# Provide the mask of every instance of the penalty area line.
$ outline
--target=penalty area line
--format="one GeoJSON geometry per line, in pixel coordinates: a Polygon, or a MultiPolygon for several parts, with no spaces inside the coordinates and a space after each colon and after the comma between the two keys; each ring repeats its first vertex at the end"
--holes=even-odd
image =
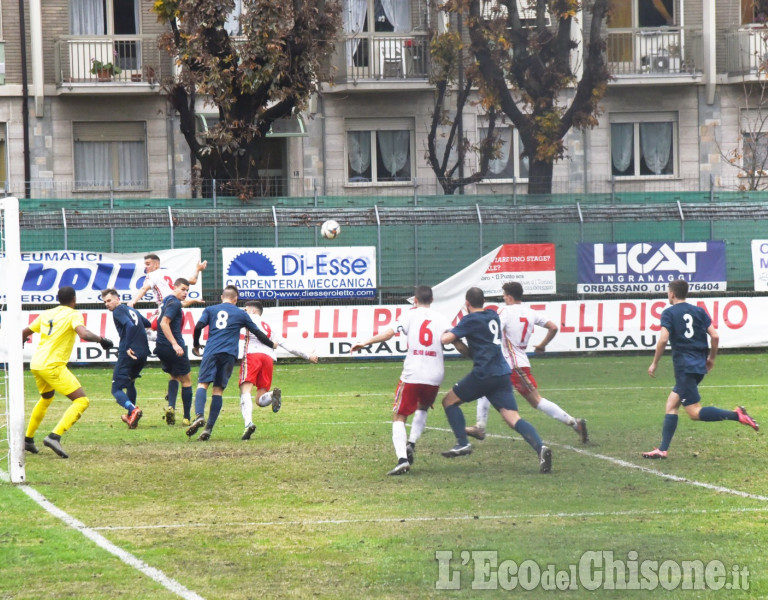
{"type": "MultiPolygon", "coordinates": [[[[591,452],[570,445],[551,442],[547,442],[547,446],[570,450],[576,453],[606,461],[627,469],[633,469],[641,472],[672,481],[706,489],[713,491],[761,501],[768,501],[768,496],[759,495],[721,486],[699,481],[684,477],[671,474],[664,473],[660,471],[606,455],[591,452]]],[[[490,434],[486,434],[486,437],[492,437],[506,439],[513,441],[518,439],[508,435],[490,434]]],[[[429,429],[452,433],[452,429],[432,427],[427,427],[424,429],[429,429]]]]}
{"type": "MultiPolygon", "coordinates": [[[[190,590],[158,569],[149,565],[132,554],[111,542],[93,528],[89,527],[53,504],[35,489],[27,485],[16,486],[42,508],[71,528],[79,532],[98,546],[148,577],[168,590],[185,600],[206,600],[201,596],[190,590]]],[[[0,478],[7,483],[10,479],[8,474],[0,468],[0,478]]]]}

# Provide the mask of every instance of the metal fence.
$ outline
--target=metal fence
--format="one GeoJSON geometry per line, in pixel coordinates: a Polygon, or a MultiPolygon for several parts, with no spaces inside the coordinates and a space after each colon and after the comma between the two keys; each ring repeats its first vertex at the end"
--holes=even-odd
{"type": "Polygon", "coordinates": [[[539,197],[510,195],[407,197],[334,197],[282,198],[264,207],[264,198],[245,201],[235,198],[161,199],[21,200],[22,250],[27,251],[58,250],[62,249],[101,252],[146,252],[168,248],[200,247],[210,266],[203,279],[206,298],[217,299],[222,283],[221,248],[229,247],[376,246],[379,259],[380,295],[374,302],[400,302],[411,294],[415,283],[437,284],[503,243],[555,243],[558,296],[575,297],[577,281],[576,247],[579,242],[682,241],[725,240],[728,260],[728,291],[750,294],[754,287],[751,257],[751,239],[768,238],[768,193],[730,193],[688,192],[676,194],[638,193],[539,197]],[[330,242],[319,234],[320,224],[330,217],[342,224],[342,236],[330,242]]]}

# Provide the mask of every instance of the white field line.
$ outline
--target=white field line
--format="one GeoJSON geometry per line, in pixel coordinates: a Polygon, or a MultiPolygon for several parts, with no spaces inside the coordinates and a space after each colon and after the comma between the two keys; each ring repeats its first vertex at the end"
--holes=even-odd
{"type": "MultiPolygon", "coordinates": [[[[380,523],[454,522],[484,520],[529,520],[534,519],[643,517],[656,515],[742,513],[762,513],[768,511],[768,507],[736,507],[719,509],[678,509],[658,510],[598,511],[576,512],[487,515],[459,515],[440,517],[433,516],[343,519],[291,520],[272,521],[232,522],[216,523],[216,527],[236,527],[312,526],[380,523]]],[[[93,527],[92,530],[145,530],[180,529],[210,527],[210,523],[179,523],[173,524],[127,526],[107,526],[93,527]]]]}
{"type": "MultiPolygon", "coordinates": [[[[95,530],[87,526],[50,502],[41,494],[33,488],[27,485],[16,486],[41,507],[49,513],[80,533],[100,547],[161,585],[184,600],[205,600],[201,596],[185,587],[159,570],[149,565],[132,554],[109,541],[95,530]]],[[[4,482],[9,482],[9,475],[4,471],[0,469],[0,477],[4,482]]]]}
{"type": "MultiPolygon", "coordinates": [[[[691,479],[661,472],[654,469],[636,464],[609,456],[591,452],[570,445],[547,442],[548,446],[566,449],[587,456],[607,461],[622,467],[635,470],[669,480],[728,494],[761,501],[768,501],[768,496],[754,494],[691,479]]],[[[508,435],[498,434],[486,434],[486,437],[493,437],[515,441],[519,439],[508,435]]],[[[429,429],[452,433],[452,429],[432,427],[427,427],[424,429],[429,429]]]]}

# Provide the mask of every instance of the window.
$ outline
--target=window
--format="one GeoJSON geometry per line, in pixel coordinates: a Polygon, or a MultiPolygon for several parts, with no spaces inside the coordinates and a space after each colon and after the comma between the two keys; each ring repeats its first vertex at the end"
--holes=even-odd
{"type": "Polygon", "coordinates": [[[146,127],[144,122],[74,122],[73,126],[75,189],[148,189],[148,173],[146,143],[146,127]]]}
{"type": "MultiPolygon", "coordinates": [[[[497,123],[495,127],[495,134],[502,141],[498,157],[490,160],[485,180],[512,179],[527,179],[529,171],[528,157],[520,157],[521,147],[518,131],[511,126],[503,123],[497,123]]],[[[487,138],[488,132],[487,123],[481,123],[478,132],[478,140],[481,141],[487,138]]]]}
{"type": "Polygon", "coordinates": [[[380,124],[375,129],[364,123],[348,124],[346,138],[347,170],[347,182],[352,183],[378,183],[412,181],[412,133],[413,129],[412,124],[406,124],[404,120],[392,121],[391,128],[383,129],[380,124]]]}
{"type": "Polygon", "coordinates": [[[612,175],[616,177],[663,176],[675,175],[677,159],[677,115],[658,113],[651,113],[646,115],[626,117],[622,115],[612,115],[610,121],[611,163],[612,175]]]}
{"type": "MultiPolygon", "coordinates": [[[[108,36],[137,36],[140,32],[140,0],[70,0],[70,32],[74,35],[108,36]]],[[[84,49],[80,52],[86,52],[102,62],[113,62],[112,54],[118,66],[124,70],[137,70],[140,63],[140,48],[136,40],[117,39],[105,49],[93,41],[87,40],[83,43],[84,49]]]]}
{"type": "Polygon", "coordinates": [[[659,27],[676,25],[674,0],[609,0],[610,11],[610,18],[608,24],[608,28],[659,27]]]}
{"type": "Polygon", "coordinates": [[[741,137],[742,169],[748,175],[768,175],[768,116],[761,109],[743,109],[740,116],[741,126],[741,137]]]}
{"type": "Polygon", "coordinates": [[[411,0],[343,0],[343,17],[344,29],[345,33],[357,34],[363,32],[405,32],[411,30],[411,0]]]}
{"type": "Polygon", "coordinates": [[[741,0],[741,24],[765,24],[768,20],[768,0],[741,0]]]}
{"type": "MultiPolygon", "coordinates": [[[[507,6],[499,3],[499,0],[481,0],[480,13],[485,20],[492,20],[501,17],[506,17],[508,14],[507,6]]],[[[535,27],[536,23],[536,7],[527,0],[517,0],[517,8],[522,27],[535,27]]],[[[551,16],[547,7],[545,10],[545,24],[547,27],[551,26],[551,16]]]]}

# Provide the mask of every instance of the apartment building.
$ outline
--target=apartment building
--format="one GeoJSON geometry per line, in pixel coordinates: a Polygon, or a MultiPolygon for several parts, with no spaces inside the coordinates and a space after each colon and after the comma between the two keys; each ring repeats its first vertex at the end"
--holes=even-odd
{"type": "MultiPolygon", "coordinates": [[[[0,55],[5,69],[0,75],[0,178],[15,195],[93,197],[111,193],[130,198],[189,195],[190,155],[159,84],[173,73],[173,61],[157,49],[157,38],[163,31],[147,0],[28,0],[21,16],[18,2],[0,2],[0,55]]],[[[745,85],[763,80],[768,57],[767,0],[613,0],[613,17],[606,27],[608,63],[613,74],[597,129],[568,133],[568,156],[556,165],[554,191],[657,190],[708,188],[711,181],[736,181],[737,170],[724,162],[722,155],[743,148],[745,138],[765,142],[767,132],[755,127],[759,101],[745,85]]],[[[261,171],[270,195],[332,195],[441,193],[424,157],[434,98],[429,82],[428,29],[443,25],[426,0],[343,0],[344,24],[328,82],[305,114],[272,127],[268,162],[261,171]]],[[[506,122],[501,127],[502,153],[491,165],[487,180],[467,189],[467,193],[526,193],[527,162],[514,129],[506,122]]],[[[463,116],[464,130],[473,141],[485,136],[486,122],[475,106],[467,106],[463,116]]],[[[216,110],[201,103],[198,110],[201,129],[216,117],[216,110]]],[[[584,13],[571,34],[578,41],[590,17],[584,13]]],[[[475,166],[469,156],[467,172],[475,166]]]]}

